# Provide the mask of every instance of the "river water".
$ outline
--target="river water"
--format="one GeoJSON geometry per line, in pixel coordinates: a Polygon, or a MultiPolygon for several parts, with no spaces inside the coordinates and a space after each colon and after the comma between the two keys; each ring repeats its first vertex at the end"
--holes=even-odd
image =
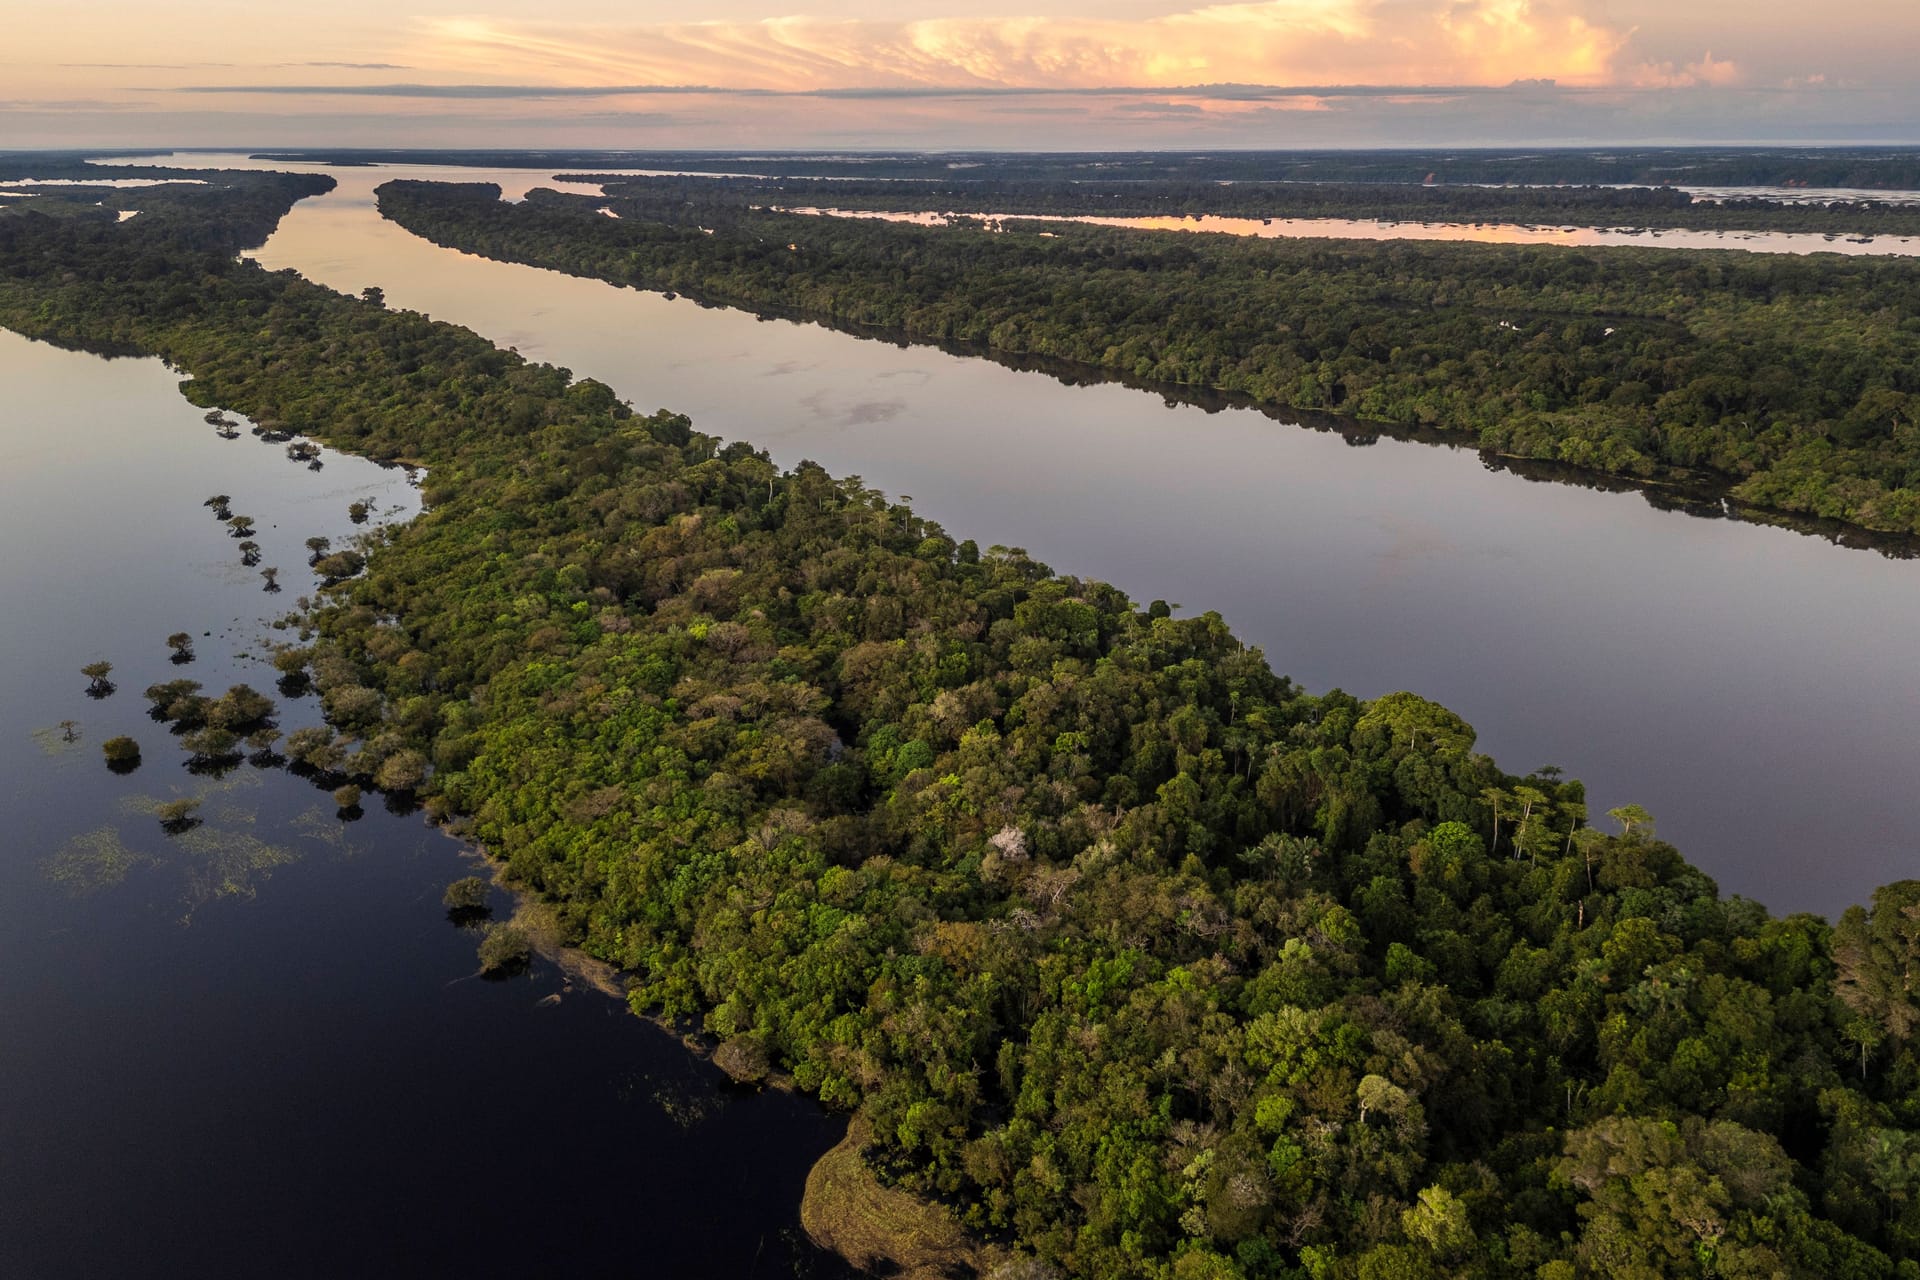
{"type": "Polygon", "coordinates": [[[1389,220],[1258,218],[1209,215],[1167,216],[1068,216],[1021,214],[878,211],[824,207],[797,207],[786,211],[799,214],[889,221],[943,227],[958,219],[976,221],[996,229],[1010,220],[1069,223],[1140,230],[1200,232],[1269,239],[1353,239],[1373,241],[1405,240],[1569,247],[1645,246],[1674,249],[1721,249],[1788,254],[1839,253],[1854,256],[1913,256],[1920,253],[1920,236],[1862,236],[1729,230],[1700,230],[1405,221],[1389,220]]]}
{"type": "Polygon", "coordinates": [[[111,1276],[282,1277],[579,1275],[652,1260],[664,1275],[778,1277],[813,1264],[795,1228],[804,1171],[837,1138],[838,1122],[796,1096],[728,1094],[711,1066],[598,992],[575,990],[547,963],[510,982],[475,979],[475,936],[449,923],[440,901],[445,884],[475,870],[452,841],[369,800],[358,820],[342,821],[330,795],[280,770],[244,764],[223,776],[195,775],[140,693],[151,682],[189,676],[216,692],[242,680],[277,697],[283,729],[318,721],[313,698],[281,698],[264,655],[291,636],[269,625],[310,583],[306,537],[350,538],[349,502],[372,502],[380,519],[404,519],[420,505],[406,474],[325,450],[317,472],[249,436],[217,437],[162,363],[67,352],[0,330],[0,532],[0,653],[0,810],[7,833],[0,878],[0,1276],[40,1279],[111,1276]],[[272,596],[203,500],[222,491],[257,522],[262,565],[279,568],[283,591],[272,596]],[[201,826],[169,837],[152,810],[175,797],[201,800],[201,826]],[[142,744],[141,766],[121,776],[104,767],[100,744],[120,733],[142,744]],[[101,657],[114,663],[114,694],[93,700],[78,667],[101,657]],[[175,667],[164,641],[177,630],[194,636],[195,661],[175,667]]]}
{"type": "MultiPolygon", "coordinates": [[[[817,1264],[792,1234],[803,1169],[836,1137],[833,1120],[785,1095],[725,1096],[709,1066],[543,964],[513,983],[473,981],[473,939],[444,920],[438,894],[467,864],[415,817],[372,811],[343,825],[327,797],[284,773],[245,767],[218,780],[189,775],[137,691],[173,674],[161,641],[182,628],[200,637],[195,679],[272,686],[261,640],[278,609],[199,500],[220,490],[261,519],[264,554],[298,595],[308,534],[347,535],[346,503],[368,497],[397,519],[413,508],[406,477],[328,452],[317,474],[248,438],[217,439],[157,361],[106,361],[0,334],[0,514],[12,552],[0,564],[10,681],[0,682],[9,848],[0,858],[0,1011],[0,1274],[568,1273],[645,1258],[664,1275],[771,1275],[817,1264]],[[188,838],[164,837],[150,811],[155,799],[202,792],[208,821],[188,838]],[[108,774],[98,743],[124,731],[148,751],[135,774],[108,774]],[[92,702],[76,669],[96,656],[114,660],[120,693],[92,702]]],[[[363,288],[608,383],[638,407],[685,410],[706,430],[865,477],[966,537],[1024,547],[1059,568],[1224,616],[1309,689],[1416,690],[1460,711],[1510,770],[1555,763],[1588,782],[1596,811],[1633,799],[1725,887],[1784,910],[1838,911],[1882,882],[1919,872],[1907,823],[1920,695],[1907,645],[1920,628],[1920,565],[1785,530],[1658,509],[1638,495],[1523,480],[1457,448],[1305,430],[1250,409],[1179,404],[1119,384],[1071,385],[1044,374],[481,259],[433,246],[378,218],[372,188],[405,170],[342,168],[337,192],[300,204],[256,257],[346,291],[363,288]]],[[[430,168],[422,177],[553,187],[544,174],[430,168]]]]}

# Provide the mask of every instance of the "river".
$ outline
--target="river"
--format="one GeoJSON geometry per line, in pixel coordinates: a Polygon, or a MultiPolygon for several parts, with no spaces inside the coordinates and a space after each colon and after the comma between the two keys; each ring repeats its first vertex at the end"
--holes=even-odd
{"type": "MultiPolygon", "coordinates": [[[[1009,220],[1069,223],[1140,230],[1198,232],[1268,239],[1353,239],[1373,241],[1401,240],[1590,248],[1638,246],[1674,249],[1712,249],[1794,254],[1837,253],[1849,255],[1910,257],[1920,253],[1920,236],[1844,236],[1839,234],[1540,225],[1319,218],[1261,218],[1208,215],[1120,216],[880,211],[810,206],[784,210],[795,214],[880,220],[932,226],[951,225],[956,219],[976,221],[995,229],[1009,220]]],[[[566,184],[562,190],[579,191],[578,184],[566,184]]]]}
{"type": "MultiPolygon", "coordinates": [[[[665,1274],[779,1274],[815,1262],[791,1233],[802,1171],[836,1137],[835,1121],[783,1094],[730,1097],[679,1044],[541,965],[515,983],[473,981],[472,938],[445,922],[438,894],[467,864],[417,818],[378,810],[341,825],[328,798],[284,773],[244,768],[216,782],[186,774],[137,692],[167,676],[165,632],[205,632],[191,674],[216,689],[239,677],[270,688],[259,636],[278,608],[199,502],[219,489],[262,519],[264,552],[298,594],[307,534],[342,536],[353,496],[410,511],[405,478],[329,452],[316,474],[249,439],[218,440],[156,361],[106,361],[0,335],[7,399],[0,513],[13,554],[4,559],[9,850],[0,865],[9,928],[0,938],[0,1260],[10,1274],[341,1274],[377,1246],[384,1271],[540,1274],[645,1258],[665,1274]],[[209,820],[193,841],[164,838],[143,803],[205,787],[209,820]],[[148,748],[140,771],[117,778],[100,765],[99,742],[124,731],[148,748]],[[76,668],[97,655],[116,661],[120,693],[91,702],[76,668]]],[[[342,168],[337,192],[301,203],[256,257],[344,290],[380,285],[388,298],[607,382],[638,407],[685,410],[705,430],[766,445],[783,464],[809,458],[902,495],[958,536],[1025,547],[1056,567],[1224,617],[1304,685],[1374,695],[1408,687],[1458,709],[1510,770],[1554,763],[1587,780],[1596,809],[1635,800],[1721,885],[1784,910],[1835,911],[1917,868],[1906,826],[1920,698],[1907,645],[1920,628],[1919,565],[1779,529],[1658,509],[1638,495],[1529,481],[1487,468],[1472,450],[1299,429],[1253,409],[1195,407],[1116,384],[1075,385],[998,364],[475,258],[431,245],[378,218],[372,188],[407,170],[342,168]]],[[[425,177],[552,186],[544,174],[431,168],[425,177]]]]}

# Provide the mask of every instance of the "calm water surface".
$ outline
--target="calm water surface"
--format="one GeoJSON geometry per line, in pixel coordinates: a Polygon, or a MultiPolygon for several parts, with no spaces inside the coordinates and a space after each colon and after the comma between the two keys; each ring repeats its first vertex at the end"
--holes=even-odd
{"type": "Polygon", "coordinates": [[[1496,223],[1454,223],[1386,220],[1255,218],[1210,215],[1172,216],[1062,216],[1022,214],[881,211],[799,206],[787,211],[799,214],[901,222],[929,226],[945,226],[957,219],[979,220],[996,229],[1009,220],[1071,223],[1142,230],[1201,232],[1270,239],[1332,239],[1444,241],[1569,247],[1640,246],[1682,249],[1726,249],[1799,255],[1830,252],[1858,256],[1913,256],[1920,253],[1920,237],[1711,230],[1577,227],[1570,225],[1539,226],[1496,223]]]}
{"type": "MultiPolygon", "coordinates": [[[[270,623],[309,582],[304,539],[351,536],[347,504],[370,500],[389,519],[419,507],[405,474],[327,451],[316,473],[248,435],[220,440],[158,360],[106,360],[0,334],[0,528],[9,551],[0,561],[0,809],[7,835],[0,871],[0,1276],[575,1276],[640,1265],[661,1275],[775,1277],[816,1270],[794,1227],[804,1170],[837,1137],[837,1122],[797,1097],[725,1093],[713,1068],[600,994],[574,990],[547,964],[512,982],[475,979],[474,936],[449,924],[439,902],[444,884],[473,870],[454,843],[371,802],[358,821],[342,822],[329,795],[286,773],[244,765],[220,778],[194,775],[139,693],[151,682],[189,675],[216,692],[241,679],[271,693],[270,623]],[[258,520],[264,563],[281,568],[284,594],[270,596],[201,499],[221,491],[258,520]],[[202,800],[203,825],[178,838],[162,833],[152,806],[188,795],[202,800]],[[122,777],[103,767],[100,742],[124,732],[142,743],[142,766],[122,777]],[[98,657],[114,662],[117,693],[94,701],[77,667],[98,657]],[[164,637],[179,629],[196,636],[197,661],[170,665],[164,637]]],[[[311,697],[282,703],[283,728],[317,720],[311,697]]]]}

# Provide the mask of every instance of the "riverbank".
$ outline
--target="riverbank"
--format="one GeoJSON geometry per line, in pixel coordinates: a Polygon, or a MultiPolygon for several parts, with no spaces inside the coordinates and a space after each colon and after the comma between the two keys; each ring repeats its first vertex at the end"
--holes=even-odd
{"type": "MultiPolygon", "coordinates": [[[[944,1206],[884,1183],[863,1155],[873,1143],[871,1123],[857,1111],[847,1118],[844,1136],[809,1169],[802,1192],[799,1211],[800,1223],[814,1246],[837,1256],[861,1274],[894,1276],[902,1280],[947,1280],[956,1273],[985,1277],[1011,1255],[970,1235],[944,1206]]],[[[486,870],[495,889],[509,896],[514,906],[506,923],[526,935],[538,955],[566,977],[568,989],[589,989],[627,1008],[635,977],[569,943],[551,905],[508,878],[504,864],[443,827],[443,831],[486,870]]],[[[694,1056],[713,1064],[720,1041],[689,1029],[684,1020],[667,1019],[637,1007],[632,1011],[673,1037],[694,1056]]],[[[775,1070],[755,1080],[737,1082],[737,1088],[795,1091],[793,1080],[775,1070]]]]}

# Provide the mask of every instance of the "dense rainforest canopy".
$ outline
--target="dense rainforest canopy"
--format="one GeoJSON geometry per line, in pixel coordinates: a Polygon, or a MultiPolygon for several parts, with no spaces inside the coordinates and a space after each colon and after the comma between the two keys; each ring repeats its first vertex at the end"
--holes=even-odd
{"type": "Polygon", "coordinates": [[[537,191],[521,204],[502,203],[492,185],[392,182],[379,189],[382,212],[416,233],[463,250],[711,300],[876,327],[884,332],[1046,357],[1159,383],[1227,389],[1264,403],[1451,432],[1490,451],[1639,478],[1722,477],[1743,503],[1899,533],[1920,533],[1920,261],[1621,248],[1595,250],[1446,243],[1270,240],[1031,223],[988,234],[975,227],[925,227],[771,212],[714,183],[691,203],[684,182],[630,183],[611,201],[537,191]]]}
{"type": "Polygon", "coordinates": [[[1188,618],[948,533],[852,479],[706,436],[672,413],[637,416],[602,386],[500,349],[472,333],[231,257],[310,185],[262,176],[206,209],[114,225],[29,214],[0,221],[0,324],[55,341],[155,352],[188,374],[190,398],[377,457],[428,465],[426,514],[369,540],[364,571],[325,588],[308,616],[314,641],[276,664],[313,680],[332,720],[297,749],[326,778],[414,793],[552,902],[579,944],[631,971],[634,1008],[699,1019],[735,1062],[774,1062],[829,1104],[863,1111],[877,1168],[1035,1258],[1029,1274],[1334,1280],[1439,1277],[1920,1277],[1920,881],[1891,885],[1837,926],[1723,897],[1632,806],[1590,825],[1581,786],[1550,767],[1517,777],[1476,751],[1470,726],[1411,692],[1363,700],[1298,690],[1211,614],[1188,618]]]}

